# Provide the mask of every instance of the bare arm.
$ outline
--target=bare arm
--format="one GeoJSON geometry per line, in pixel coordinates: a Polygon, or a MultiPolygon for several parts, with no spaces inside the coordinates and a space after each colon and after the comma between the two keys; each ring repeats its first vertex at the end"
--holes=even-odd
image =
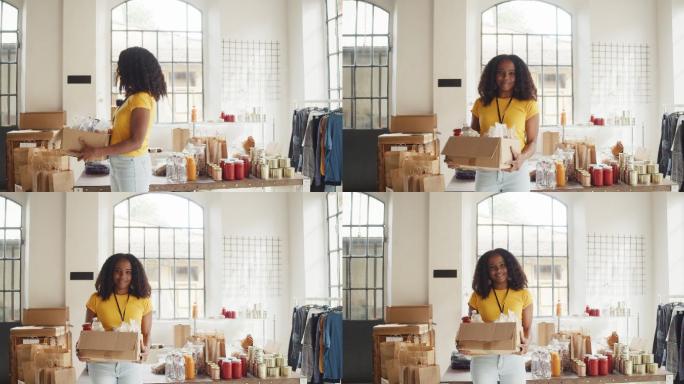
{"type": "Polygon", "coordinates": [[[106,156],[122,154],[137,150],[142,146],[147,133],[151,114],[149,110],[142,108],[137,108],[132,111],[131,118],[131,135],[128,139],[116,144],[101,148],[94,148],[83,144],[83,148],[79,156],[79,160],[87,160],[95,158],[101,158],[106,156]]]}
{"type": "Polygon", "coordinates": [[[480,123],[479,118],[474,115],[472,116],[471,127],[472,129],[478,132],[480,132],[481,126],[480,128],[480,123]]]}
{"type": "Polygon", "coordinates": [[[526,143],[521,153],[513,153],[514,161],[511,163],[513,167],[507,171],[513,172],[522,168],[522,164],[535,154],[538,137],[540,121],[539,115],[537,115],[527,120],[526,125],[526,143]]]}
{"type": "Polygon", "coordinates": [[[92,323],[93,319],[96,315],[94,312],[89,309],[86,310],[85,323],[92,323]]]}
{"type": "Polygon", "coordinates": [[[152,317],[152,311],[142,318],[141,330],[143,337],[143,343],[142,348],[143,360],[145,360],[150,347],[151,339],[152,317]]]}
{"type": "Polygon", "coordinates": [[[523,309],[522,316],[522,323],[523,333],[521,341],[522,345],[522,349],[520,353],[525,354],[527,350],[529,344],[530,332],[532,324],[533,312],[533,306],[531,303],[529,306],[523,309]]]}

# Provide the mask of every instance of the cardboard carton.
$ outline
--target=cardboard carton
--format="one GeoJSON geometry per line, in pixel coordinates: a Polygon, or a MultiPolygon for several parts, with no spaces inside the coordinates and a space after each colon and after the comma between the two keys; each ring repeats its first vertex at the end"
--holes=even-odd
{"type": "Polygon", "coordinates": [[[69,321],[69,307],[60,307],[58,308],[29,308],[23,310],[22,325],[49,326],[54,326],[63,325],[69,321]]]}
{"type": "Polygon", "coordinates": [[[10,335],[16,337],[57,337],[65,335],[67,334],[66,326],[21,326],[19,327],[15,327],[10,329],[10,335]]]}
{"type": "Polygon", "coordinates": [[[385,306],[385,320],[387,323],[410,324],[428,324],[432,322],[432,305],[428,304],[428,305],[402,306],[385,306]]]}
{"type": "Polygon", "coordinates": [[[450,137],[442,153],[446,157],[446,161],[450,166],[455,167],[469,169],[495,171],[509,169],[510,163],[513,159],[513,152],[521,153],[521,145],[518,139],[512,139],[481,137],[468,137],[460,136],[458,137],[450,137]]]}
{"type": "Polygon", "coordinates": [[[77,345],[77,354],[83,359],[89,361],[103,362],[122,361],[131,361],[136,362],[141,360],[141,345],[142,337],[139,332],[113,332],[91,331],[82,331],[77,345]]]}
{"type": "Polygon", "coordinates": [[[387,335],[391,336],[396,335],[410,334],[417,335],[424,334],[428,333],[429,329],[429,324],[381,324],[373,327],[373,335],[387,335]]]}
{"type": "Polygon", "coordinates": [[[405,115],[403,116],[392,116],[391,120],[390,129],[390,133],[431,133],[435,131],[437,127],[437,115],[405,115]]]}
{"type": "Polygon", "coordinates": [[[107,147],[110,141],[110,135],[102,132],[90,132],[69,128],[64,128],[62,131],[62,150],[67,154],[71,156],[78,156],[78,155],[82,148],[81,139],[90,147],[100,148],[107,147]]]}
{"type": "Polygon", "coordinates": [[[58,130],[63,128],[66,124],[66,112],[62,111],[56,112],[35,112],[21,113],[19,119],[19,129],[24,130],[58,130]]]}
{"type": "Polygon", "coordinates": [[[482,355],[497,354],[502,355],[509,354],[513,354],[519,351],[519,346],[521,343],[521,336],[522,328],[519,322],[496,322],[494,323],[462,323],[459,328],[458,334],[456,339],[459,349],[467,350],[474,355],[482,355]]]}

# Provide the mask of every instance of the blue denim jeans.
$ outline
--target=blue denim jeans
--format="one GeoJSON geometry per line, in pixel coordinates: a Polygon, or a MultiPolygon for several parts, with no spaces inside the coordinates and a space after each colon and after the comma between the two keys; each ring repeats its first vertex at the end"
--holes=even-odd
{"type": "Polygon", "coordinates": [[[471,373],[473,384],[524,384],[526,380],[524,357],[517,355],[488,355],[486,356],[473,356],[471,362],[471,373]]]}
{"type": "Polygon", "coordinates": [[[144,193],[149,192],[149,186],[151,178],[151,162],[149,154],[147,154],[137,157],[115,156],[110,156],[111,174],[111,192],[127,192],[144,193]]]}
{"type": "Polygon", "coordinates": [[[524,168],[516,172],[490,171],[476,171],[476,186],[475,188],[477,192],[491,192],[495,193],[506,192],[530,192],[530,178],[527,168],[524,168]]]}
{"type": "Polygon", "coordinates": [[[88,363],[88,376],[93,384],[142,384],[142,365],[138,363],[128,362],[118,362],[114,363],[88,363]]]}

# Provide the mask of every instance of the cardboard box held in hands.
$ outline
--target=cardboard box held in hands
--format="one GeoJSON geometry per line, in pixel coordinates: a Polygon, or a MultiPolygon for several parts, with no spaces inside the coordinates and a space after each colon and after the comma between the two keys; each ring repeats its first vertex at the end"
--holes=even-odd
{"type": "Polygon", "coordinates": [[[100,132],[91,132],[68,128],[64,128],[62,131],[62,150],[67,154],[71,156],[77,157],[82,149],[81,138],[89,147],[100,148],[109,146],[110,136],[108,133],[100,132]]]}
{"type": "Polygon", "coordinates": [[[471,137],[459,136],[457,137],[450,137],[442,152],[448,165],[453,168],[459,168],[492,171],[506,170],[511,168],[510,163],[513,159],[513,152],[521,153],[521,144],[519,140],[513,139],[482,137],[471,137]]]}
{"type": "Polygon", "coordinates": [[[138,332],[118,332],[86,331],[82,331],[77,344],[77,355],[84,360],[98,362],[126,361],[130,361],[134,362],[141,361],[141,349],[142,335],[138,332]]]}
{"type": "Polygon", "coordinates": [[[503,355],[516,353],[520,350],[522,327],[520,321],[516,322],[473,323],[461,323],[459,329],[456,340],[457,344],[459,350],[467,350],[473,355],[503,355]]]}

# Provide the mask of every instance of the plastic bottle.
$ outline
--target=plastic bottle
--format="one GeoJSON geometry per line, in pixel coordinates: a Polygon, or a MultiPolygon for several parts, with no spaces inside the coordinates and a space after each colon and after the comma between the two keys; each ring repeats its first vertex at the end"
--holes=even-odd
{"type": "Polygon", "coordinates": [[[97,317],[95,317],[93,318],[92,327],[92,331],[104,331],[104,328],[102,324],[97,317]]]}

